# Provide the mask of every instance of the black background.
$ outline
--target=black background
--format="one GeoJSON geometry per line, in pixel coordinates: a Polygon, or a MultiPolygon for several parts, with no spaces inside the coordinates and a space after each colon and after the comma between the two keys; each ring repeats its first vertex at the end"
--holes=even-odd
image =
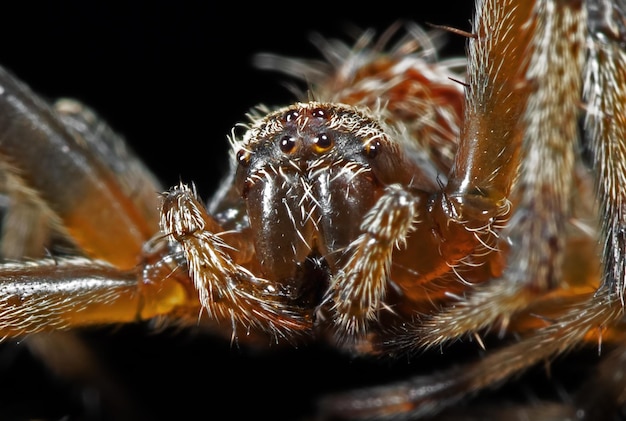
{"type": "MultiPolygon", "coordinates": [[[[346,39],[347,24],[382,31],[398,20],[447,25],[469,30],[473,1],[414,2],[414,10],[405,10],[406,4],[351,2],[349,7],[331,1],[278,3],[206,2],[136,3],[120,6],[107,2],[22,3],[2,8],[0,22],[0,62],[46,98],[75,97],[96,109],[125,138],[168,187],[181,180],[195,182],[201,194],[208,197],[226,167],[227,135],[250,108],[260,103],[279,106],[293,100],[280,75],[254,70],[250,56],[259,51],[314,58],[319,56],[307,37],[313,32],[346,39]]],[[[99,350],[107,354],[130,386],[146,419],[222,418],[227,414],[234,418],[298,419],[311,412],[311,404],[321,392],[375,382],[380,364],[362,365],[321,346],[257,356],[232,349],[227,342],[181,334],[147,335],[144,325],[91,335],[99,350]]],[[[29,357],[26,347],[9,344],[2,346],[0,393],[0,416],[47,419],[106,419],[106,409],[94,404],[85,410],[80,391],[46,375],[45,370],[29,357]]],[[[452,34],[444,54],[463,53],[464,40],[452,34]]],[[[413,363],[412,369],[429,369],[413,363]]],[[[407,370],[403,364],[396,372],[407,370]]]]}

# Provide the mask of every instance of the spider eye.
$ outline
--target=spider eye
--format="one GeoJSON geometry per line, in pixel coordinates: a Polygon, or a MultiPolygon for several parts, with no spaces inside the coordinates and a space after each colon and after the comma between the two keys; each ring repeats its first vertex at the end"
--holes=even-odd
{"type": "Polygon", "coordinates": [[[313,139],[313,147],[316,153],[320,153],[324,152],[332,148],[334,144],[333,138],[326,133],[321,133],[313,139]]]}
{"type": "Polygon", "coordinates": [[[250,152],[244,149],[242,149],[237,152],[236,157],[238,164],[244,166],[248,166],[250,161],[250,152]]]}
{"type": "Polygon", "coordinates": [[[293,151],[295,149],[296,145],[296,140],[294,137],[290,136],[285,136],[281,138],[280,143],[280,148],[283,153],[289,153],[293,151]]]}
{"type": "Polygon", "coordinates": [[[380,152],[382,145],[380,141],[378,140],[372,140],[370,141],[364,145],[363,149],[364,153],[367,157],[372,159],[376,157],[380,152]]]}
{"type": "Polygon", "coordinates": [[[289,110],[291,111],[287,111],[284,117],[285,121],[287,122],[291,122],[295,121],[298,116],[299,116],[299,112],[296,110],[289,110]]]}
{"type": "Polygon", "coordinates": [[[321,108],[317,108],[313,110],[312,110],[311,114],[313,117],[320,118],[326,118],[327,116],[327,114],[325,110],[321,108]]]}

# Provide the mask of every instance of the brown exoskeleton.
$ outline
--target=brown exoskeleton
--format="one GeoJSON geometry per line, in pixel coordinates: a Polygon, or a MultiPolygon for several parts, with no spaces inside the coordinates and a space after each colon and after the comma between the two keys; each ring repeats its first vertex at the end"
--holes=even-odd
{"type": "Polygon", "coordinates": [[[434,61],[427,34],[413,26],[394,48],[381,49],[363,39],[345,56],[345,46],[322,42],[321,49],[330,62],[313,63],[268,55],[259,57],[259,66],[280,70],[307,81],[309,91],[292,105],[271,109],[262,106],[250,113],[250,122],[231,134],[231,171],[205,206],[192,186],[182,183],[157,196],[158,182],[103,123],[80,104],[64,101],[51,108],[8,72],[0,74],[0,148],[3,192],[8,197],[1,250],[7,261],[0,269],[0,335],[5,338],[28,338],[36,349],[59,346],[60,332],[146,320],[210,330],[243,345],[323,340],[349,354],[420,360],[418,353],[470,338],[486,351],[472,362],[395,383],[328,396],[320,401],[318,416],[330,419],[415,419],[451,415],[474,394],[585,343],[607,343],[597,369],[565,400],[518,407],[490,405],[491,418],[594,419],[616,415],[624,404],[622,312],[626,254],[624,207],[625,186],[623,105],[626,100],[626,66],[624,60],[624,5],[618,2],[541,0],[524,2],[487,0],[478,3],[472,31],[452,30],[468,39],[467,74],[457,71],[458,61],[434,61]]]}

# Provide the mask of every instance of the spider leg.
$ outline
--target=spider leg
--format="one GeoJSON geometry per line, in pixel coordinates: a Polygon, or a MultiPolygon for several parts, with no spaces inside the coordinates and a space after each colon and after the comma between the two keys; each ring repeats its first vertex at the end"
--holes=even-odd
{"type": "Polygon", "coordinates": [[[589,335],[589,326],[609,326],[623,313],[620,303],[612,300],[607,290],[603,290],[602,294],[589,294],[579,297],[578,302],[569,307],[568,311],[548,326],[543,327],[517,342],[496,350],[492,350],[480,359],[470,364],[454,367],[430,376],[418,376],[408,380],[377,387],[353,391],[343,394],[330,396],[321,402],[320,411],[323,419],[384,419],[405,420],[434,415],[485,388],[497,385],[522,372],[530,366],[555,357],[577,345],[589,335]]]}
{"type": "MultiPolygon", "coordinates": [[[[5,263],[0,272],[0,337],[5,338],[46,331],[51,331],[98,324],[130,322],[154,316],[153,308],[140,301],[142,297],[138,292],[138,274],[134,271],[121,271],[107,263],[81,258],[51,258],[23,263],[5,263]]],[[[164,292],[168,288],[164,285],[160,285],[164,292]]]]}
{"type": "Polygon", "coordinates": [[[60,260],[38,260],[51,253],[89,254],[130,268],[137,264],[142,243],[158,228],[158,191],[162,190],[158,182],[118,135],[93,112],[78,102],[66,99],[49,106],[8,72],[0,70],[2,121],[3,130],[0,165],[0,190],[4,195],[0,255],[7,261],[15,262],[30,259],[24,266],[14,263],[0,277],[1,338],[18,337],[20,341],[57,376],[80,386],[82,390],[96,391],[100,401],[120,418],[133,412],[132,400],[112,370],[105,368],[103,360],[79,332],[67,329],[98,323],[117,323],[136,320],[141,314],[137,278],[134,274],[122,275],[102,263],[103,271],[91,266],[91,261],[83,259],[70,263],[60,260]],[[124,225],[107,227],[103,221],[130,225],[117,247],[109,248],[101,233],[119,233],[124,225]],[[100,207],[97,214],[81,214],[73,208],[81,200],[85,206],[91,200],[100,207]],[[71,239],[69,235],[81,232],[84,227],[86,235],[71,239]],[[104,201],[93,200],[102,193],[104,201]],[[41,191],[51,186],[50,195],[41,191]],[[110,220],[106,210],[114,213],[110,220]],[[39,173],[38,165],[47,170],[39,173]],[[95,310],[99,305],[107,310],[95,310]],[[92,314],[82,321],[82,315],[92,314]],[[38,274],[30,278],[34,270],[38,274]]]}
{"type": "MultiPolygon", "coordinates": [[[[505,328],[513,315],[527,307],[541,296],[565,283],[563,269],[569,238],[571,247],[580,247],[580,233],[568,223],[573,216],[570,206],[574,185],[579,107],[586,26],[581,5],[554,2],[538,1],[532,23],[535,27],[532,43],[532,58],[525,78],[531,81],[534,87],[527,104],[522,127],[524,134],[521,155],[520,174],[512,192],[513,212],[506,228],[500,232],[501,246],[508,250],[507,263],[502,275],[472,289],[467,294],[467,298],[430,316],[422,317],[413,329],[412,338],[398,340],[414,347],[416,343],[434,348],[444,342],[453,341],[464,335],[493,326],[498,322],[505,328]]],[[[591,191],[578,190],[579,200],[594,201],[591,191]]],[[[586,235],[583,240],[589,242],[595,241],[595,237],[586,235]]],[[[590,219],[596,215],[581,215],[590,219]]]]}
{"type": "Polygon", "coordinates": [[[592,157],[592,163],[596,176],[596,187],[600,205],[601,235],[603,242],[602,261],[603,265],[602,288],[608,288],[619,301],[624,305],[624,291],[626,283],[626,125],[624,104],[626,104],[626,54],[624,44],[626,40],[626,29],[624,25],[626,11],[622,2],[611,2],[589,1],[587,5],[589,16],[589,46],[585,78],[585,90],[584,95],[587,111],[585,125],[592,157]]]}
{"type": "Polygon", "coordinates": [[[136,320],[140,313],[138,296],[139,276],[135,273],[144,244],[158,229],[158,185],[155,179],[124,145],[123,141],[92,112],[76,102],[64,101],[52,108],[6,70],[0,68],[0,133],[0,169],[2,173],[1,188],[6,197],[2,249],[4,259],[34,259],[24,263],[9,263],[0,270],[2,324],[0,337],[4,337],[93,323],[97,320],[114,323],[136,320]],[[36,260],[44,256],[47,248],[53,250],[60,241],[64,252],[87,254],[90,258],[36,260]],[[102,259],[102,262],[92,262],[91,258],[102,259]],[[94,310],[103,305],[107,310],[94,310]]]}
{"type": "Polygon", "coordinates": [[[154,229],[158,226],[160,200],[157,193],[164,190],[162,184],[130,147],[121,136],[117,133],[90,108],[76,100],[64,98],[54,102],[53,109],[68,130],[74,137],[77,145],[86,149],[92,158],[103,165],[115,178],[120,191],[130,199],[148,225],[154,229]]]}
{"type": "Polygon", "coordinates": [[[362,234],[348,246],[348,259],[332,280],[322,304],[332,303],[330,309],[333,314],[336,339],[342,342],[349,338],[360,339],[367,335],[367,324],[377,318],[386,294],[388,278],[394,249],[405,241],[408,233],[412,230],[420,200],[424,200],[424,197],[416,196],[395,184],[389,186],[370,212],[365,217],[361,226],[362,234]]]}
{"type": "Polygon", "coordinates": [[[137,264],[142,246],[157,230],[157,208],[148,204],[138,204],[137,200],[143,200],[161,189],[147,178],[139,178],[147,183],[134,185],[133,193],[125,190],[111,163],[115,159],[113,154],[107,163],[102,154],[94,153],[95,148],[88,140],[90,128],[82,130],[68,120],[79,121],[66,113],[64,118],[38,97],[25,85],[4,69],[0,69],[0,131],[3,135],[0,140],[0,157],[2,161],[2,169],[9,173],[8,180],[12,184],[10,189],[18,191],[27,198],[24,202],[34,203],[46,210],[49,219],[57,230],[72,237],[73,241],[93,257],[104,259],[123,268],[131,268],[137,264]]]}

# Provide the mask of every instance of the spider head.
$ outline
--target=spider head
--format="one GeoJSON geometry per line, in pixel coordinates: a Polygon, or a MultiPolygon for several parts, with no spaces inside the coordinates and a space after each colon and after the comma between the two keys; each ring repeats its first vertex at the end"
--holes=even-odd
{"type": "Polygon", "coordinates": [[[236,184],[246,205],[257,256],[266,277],[279,280],[288,286],[289,294],[298,299],[304,290],[311,290],[306,284],[312,280],[329,279],[341,262],[343,251],[359,234],[364,217],[381,195],[387,184],[404,181],[398,167],[403,166],[398,147],[383,130],[378,122],[368,114],[340,104],[310,102],[296,104],[273,112],[255,122],[241,141],[235,144],[238,164],[236,184]]]}

